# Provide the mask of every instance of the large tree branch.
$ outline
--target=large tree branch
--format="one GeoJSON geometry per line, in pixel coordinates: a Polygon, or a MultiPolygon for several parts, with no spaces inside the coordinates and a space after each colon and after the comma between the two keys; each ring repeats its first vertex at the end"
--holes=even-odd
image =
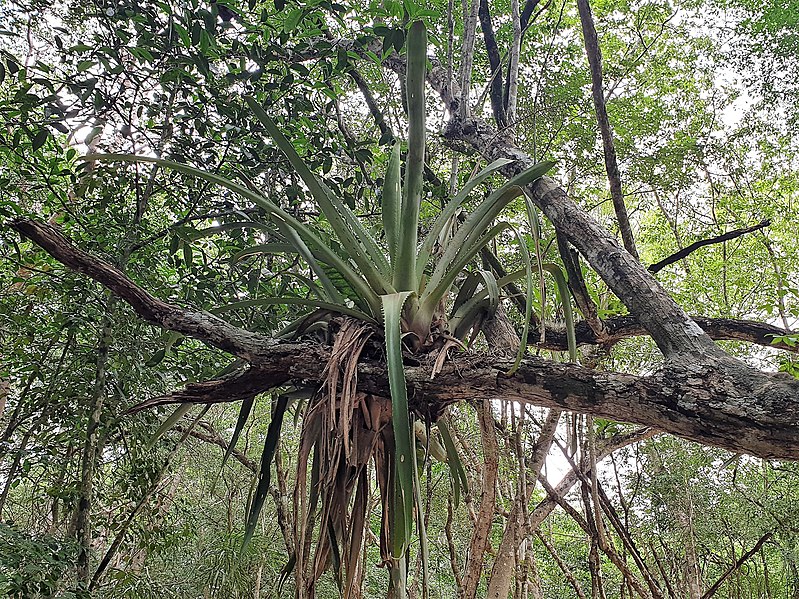
{"type": "Polygon", "coordinates": [[[597,120],[603,144],[603,152],[607,176],[614,208],[624,246],[634,257],[638,258],[637,252],[624,200],[620,174],[612,131],[608,117],[603,88],[602,57],[595,26],[590,5],[588,0],[577,0],[577,4],[582,28],[585,48],[590,68],[592,84],[592,93],[597,120]]]}
{"type": "MultiPolygon", "coordinates": [[[[654,427],[699,442],[767,457],[799,459],[799,381],[783,373],[761,373],[719,352],[692,364],[684,362],[647,378],[604,372],[532,358],[525,361],[513,378],[502,375],[512,366],[509,362],[478,355],[462,355],[430,381],[431,364],[405,368],[413,406],[418,412],[436,419],[445,405],[467,399],[508,400],[591,414],[596,416],[654,427]]],[[[236,327],[208,313],[167,304],[144,291],[111,264],[75,248],[55,228],[31,221],[17,221],[12,227],[30,237],[64,264],[97,280],[134,308],[143,318],[162,327],[189,335],[246,359],[251,369],[232,378],[190,385],[185,391],[150,403],[209,402],[240,399],[291,381],[319,384],[330,350],[318,344],[279,344],[270,339],[236,327]]],[[[362,390],[387,397],[389,393],[384,363],[378,351],[376,359],[363,358],[360,378],[362,390]]],[[[633,259],[619,247],[619,253],[633,259]]]]}
{"type": "Polygon", "coordinates": [[[29,219],[20,219],[10,223],[10,227],[22,234],[41,247],[57,260],[71,269],[86,275],[109,289],[114,295],[127,302],[141,318],[150,323],[191,337],[252,362],[260,351],[271,342],[269,338],[237,327],[207,312],[183,308],[156,298],[130,280],[127,276],[109,262],[80,250],[67,239],[53,226],[29,219]]]}
{"type": "MultiPolygon", "coordinates": [[[[571,364],[557,363],[539,358],[527,358],[513,377],[504,375],[512,362],[479,354],[460,354],[431,380],[432,364],[405,367],[412,409],[435,420],[446,405],[466,400],[504,400],[591,414],[595,416],[653,427],[697,442],[771,458],[799,459],[799,381],[786,374],[758,373],[731,359],[711,367],[663,371],[648,377],[598,371],[571,364]]],[[[319,384],[330,350],[327,346],[306,342],[299,343],[272,344],[259,355],[255,381],[262,380],[262,392],[272,387],[275,381],[288,380],[302,384],[319,384]]],[[[385,364],[379,355],[372,358],[363,356],[359,368],[359,390],[387,397],[389,388],[385,364]]],[[[147,406],[187,400],[176,394],[148,401],[147,406]]],[[[204,401],[192,391],[189,401],[204,401]]],[[[219,401],[222,396],[214,396],[207,401],[219,401]]]]}

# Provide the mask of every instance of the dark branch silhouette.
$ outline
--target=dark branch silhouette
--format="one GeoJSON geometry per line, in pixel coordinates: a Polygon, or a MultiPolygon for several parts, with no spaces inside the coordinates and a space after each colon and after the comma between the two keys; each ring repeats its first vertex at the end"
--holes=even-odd
{"type": "Polygon", "coordinates": [[[770,219],[765,219],[759,223],[749,227],[737,229],[712,238],[697,241],[660,261],[649,266],[648,270],[654,274],[671,264],[686,257],[700,248],[709,245],[720,243],[734,239],[748,233],[753,232],[768,227],[771,223],[770,219]]]}

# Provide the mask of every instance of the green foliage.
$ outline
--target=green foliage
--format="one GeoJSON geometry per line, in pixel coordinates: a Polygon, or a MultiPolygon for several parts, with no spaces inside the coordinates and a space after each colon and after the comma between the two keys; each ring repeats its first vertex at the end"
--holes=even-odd
{"type": "MultiPolygon", "coordinates": [[[[534,309],[546,323],[567,323],[571,311],[550,224],[541,222],[540,245],[527,243],[532,217],[494,177],[506,163],[481,164],[469,154],[452,167],[453,151],[430,119],[427,143],[401,143],[407,121],[395,75],[377,70],[396,54],[421,47],[405,25],[425,17],[431,45],[417,60],[448,66],[447,3],[203,2],[48,3],[37,1],[0,8],[0,222],[23,214],[55,222],[77,245],[113,261],[158,298],[202,307],[251,330],[316,339],[337,331],[333,314],[356,318],[379,331],[384,325],[383,296],[414,292],[392,319],[392,381],[400,387],[402,356],[439,350],[444,333],[481,348],[476,325],[506,301],[508,283],[525,280],[526,310],[509,314],[522,331],[534,309]],[[378,130],[350,76],[354,69],[365,79],[392,130],[378,130]],[[535,247],[559,298],[551,302],[538,291],[524,249],[535,247]],[[423,149],[430,179],[418,197],[406,164],[423,149]],[[136,156],[128,164],[78,162],[90,142],[103,152],[136,156]],[[473,259],[485,241],[511,274],[497,278],[473,259]],[[419,199],[418,219],[402,207],[407,195],[419,199]],[[139,219],[135,208],[146,196],[147,205],[139,219]],[[238,16],[225,21],[222,3],[238,16]]],[[[607,97],[627,199],[643,259],[650,264],[697,240],[771,217],[769,230],[699,251],[658,274],[659,280],[691,313],[762,320],[794,327],[799,313],[795,215],[797,203],[795,9],[740,0],[641,3],[592,1],[602,46],[607,97]]],[[[193,416],[172,419],[176,429],[156,435],[167,412],[122,416],[135,403],[237,367],[228,357],[188,340],[152,330],[121,304],[115,310],[94,480],[92,566],[131,517],[131,524],[96,596],[250,596],[260,579],[262,595],[274,588],[290,555],[275,521],[261,517],[245,552],[240,553],[251,471],[269,442],[270,492],[290,514],[302,416],[299,400],[284,419],[279,446],[270,435],[271,402],[258,399],[241,411],[215,405],[181,448],[171,453],[193,416]]],[[[75,584],[67,533],[78,502],[101,322],[107,312],[104,292],[0,226],[0,395],[6,403],[0,422],[0,491],[3,517],[19,524],[3,532],[3,575],[19,586],[42,584],[63,594],[75,584]]],[[[661,438],[616,456],[621,475],[605,481],[639,548],[650,563],[655,553],[679,582],[689,542],[695,540],[706,586],[767,531],[779,531],[718,596],[789,596],[796,590],[796,538],[791,532],[797,473],[789,464],[755,462],[661,438]],[[693,532],[680,521],[693,501],[693,532]]],[[[575,7],[541,3],[524,36],[515,141],[532,156],[558,158],[558,175],[579,203],[613,229],[575,7]]],[[[457,586],[446,532],[450,488],[455,562],[466,556],[480,487],[480,440],[469,409],[458,409],[440,430],[448,463],[421,463],[412,489],[426,505],[431,597],[455,597],[457,586]]],[[[635,339],[615,344],[608,354],[570,348],[570,359],[628,372],[649,373],[661,359],[649,340],[635,339]]],[[[559,511],[542,528],[587,591],[591,587],[583,531],[559,511]]],[[[495,550],[521,476],[515,447],[501,435],[501,491],[491,539],[495,550]]],[[[537,540],[529,539],[546,597],[574,597],[553,559],[537,540]]],[[[603,319],[626,312],[618,300],[584,264],[587,287],[603,319]]],[[[731,349],[752,361],[797,374],[796,360],[740,344],[731,349]]],[[[512,35],[507,3],[489,3],[500,48],[508,47],[512,35]]],[[[518,413],[497,413],[525,450],[535,442],[534,425],[513,429],[518,413]]],[[[386,581],[377,568],[365,568],[364,596],[386,596],[386,581]]],[[[474,56],[473,96],[482,93],[489,70],[484,51],[474,56]]],[[[609,561],[601,563],[607,597],[619,597],[621,577],[609,561]]],[[[596,421],[600,439],[628,430],[623,424],[596,421]]],[[[318,580],[319,597],[339,593],[333,576],[318,580]]],[[[462,22],[454,15],[454,71],[458,66],[462,22]]],[[[420,549],[412,533],[405,535],[411,561],[420,549]]],[[[376,509],[367,525],[379,537],[382,526],[376,509]]],[[[384,558],[371,546],[363,550],[370,565],[384,558]]]]}
{"type": "MultiPolygon", "coordinates": [[[[50,597],[59,589],[62,578],[73,562],[77,550],[73,543],[48,536],[35,536],[22,532],[16,525],[3,523],[0,527],[0,593],[12,599],[32,599],[50,597]]],[[[78,596],[71,593],[58,595],[66,598],[78,596]]]]}

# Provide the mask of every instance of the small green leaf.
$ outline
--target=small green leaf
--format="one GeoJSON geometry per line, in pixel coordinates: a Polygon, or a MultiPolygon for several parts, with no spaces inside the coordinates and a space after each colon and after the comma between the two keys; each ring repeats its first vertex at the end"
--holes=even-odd
{"type": "Polygon", "coordinates": [[[303,10],[299,8],[290,10],[284,22],[283,28],[286,33],[290,33],[292,31],[297,27],[303,16],[303,10]]]}
{"type": "Polygon", "coordinates": [[[43,127],[37,133],[32,140],[32,149],[34,152],[39,150],[46,142],[49,136],[49,131],[43,127]]]}
{"type": "Polygon", "coordinates": [[[103,130],[103,126],[94,126],[90,131],[85,138],[83,143],[88,146],[103,130]]]}
{"type": "Polygon", "coordinates": [[[145,362],[145,366],[149,367],[153,367],[157,365],[162,362],[165,357],[166,353],[166,348],[161,348],[151,357],[145,362]]]}

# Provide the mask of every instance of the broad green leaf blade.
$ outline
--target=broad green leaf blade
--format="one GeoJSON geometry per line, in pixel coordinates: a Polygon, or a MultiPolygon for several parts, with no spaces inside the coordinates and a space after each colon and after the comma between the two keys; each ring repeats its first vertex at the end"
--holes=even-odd
{"type": "Polygon", "coordinates": [[[456,338],[464,340],[467,334],[484,314],[491,316],[496,312],[500,299],[499,286],[493,273],[483,270],[479,270],[470,274],[464,282],[460,289],[453,306],[454,312],[449,322],[451,331],[456,338]],[[477,293],[478,284],[482,282],[484,293],[477,293]]]}
{"type": "Polygon", "coordinates": [[[422,192],[425,155],[425,122],[426,112],[424,87],[427,61],[427,33],[423,22],[417,21],[410,26],[407,38],[407,62],[406,83],[409,129],[408,150],[405,173],[405,184],[403,190],[400,231],[398,238],[397,259],[394,265],[394,288],[398,291],[412,291],[418,288],[416,273],[418,226],[422,192]]]}
{"type": "Polygon", "coordinates": [[[196,404],[194,403],[185,403],[179,405],[171,415],[164,421],[145,447],[148,451],[152,449],[160,438],[175,426],[196,404]]]}
{"type": "Polygon", "coordinates": [[[455,217],[459,208],[476,186],[500,169],[514,160],[500,158],[491,163],[468,181],[460,192],[449,201],[444,209],[435,220],[419,251],[417,262],[417,277],[421,277],[429,261],[435,244],[448,222],[455,217]]]}
{"type": "Polygon", "coordinates": [[[361,270],[364,276],[378,293],[391,293],[393,289],[384,274],[388,272],[388,264],[377,243],[365,229],[349,207],[328,190],[308,167],[296,151],[292,143],[287,139],[258,102],[252,96],[245,96],[245,100],[258,119],[308,188],[311,194],[350,256],[361,270]]]}
{"type": "Polygon", "coordinates": [[[447,460],[453,485],[454,497],[454,504],[457,509],[460,499],[461,485],[468,493],[468,482],[466,476],[465,471],[447,425],[445,421],[442,419],[438,421],[437,426],[442,437],[447,453],[447,460]]]}
{"type": "Polygon", "coordinates": [[[461,286],[454,302],[451,313],[454,315],[458,310],[462,306],[477,295],[478,284],[482,282],[486,295],[480,297],[489,299],[489,303],[492,307],[492,311],[496,310],[499,302],[499,285],[493,273],[480,269],[468,275],[461,286]]]}
{"type": "Polygon", "coordinates": [[[551,263],[545,263],[542,268],[552,275],[556,283],[556,287],[563,310],[567,337],[567,342],[570,359],[574,364],[578,362],[576,338],[573,314],[568,286],[563,271],[559,265],[551,263]]]}
{"type": "Polygon", "coordinates": [[[253,498],[247,518],[242,546],[242,550],[248,545],[254,534],[260,513],[268,493],[271,480],[271,466],[279,441],[283,419],[288,403],[288,397],[282,394],[277,397],[275,409],[268,428],[261,459],[258,483],[253,498]]]}
{"type": "Polygon", "coordinates": [[[399,234],[402,197],[400,163],[400,144],[396,143],[392,150],[385,177],[382,198],[382,219],[389,251],[389,257],[392,268],[396,266],[397,256],[397,246],[399,234]]]}
{"type": "Polygon", "coordinates": [[[413,527],[414,515],[414,474],[415,442],[411,433],[406,383],[402,357],[401,326],[402,307],[412,292],[405,292],[381,296],[383,306],[388,372],[392,405],[392,419],[395,442],[395,510],[394,535],[392,546],[392,555],[398,559],[404,555],[409,545],[413,527]]]}
{"type": "Polygon", "coordinates": [[[252,307],[287,304],[291,304],[307,306],[321,309],[354,317],[365,322],[376,323],[374,319],[362,312],[339,304],[321,301],[309,298],[303,298],[287,296],[277,297],[261,298],[241,301],[214,308],[210,313],[219,314],[234,310],[252,307]]]}

